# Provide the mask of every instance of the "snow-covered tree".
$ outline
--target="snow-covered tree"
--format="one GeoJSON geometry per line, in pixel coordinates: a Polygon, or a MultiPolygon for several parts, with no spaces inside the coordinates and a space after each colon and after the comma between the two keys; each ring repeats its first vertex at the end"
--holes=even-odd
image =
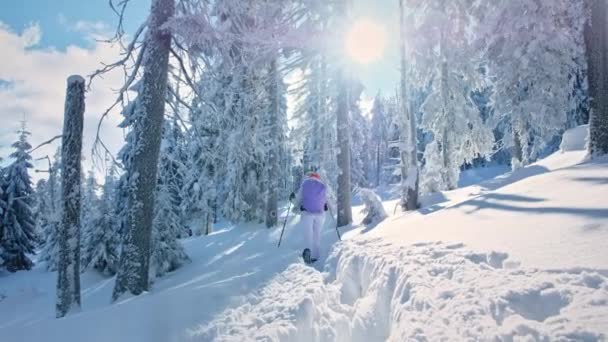
{"type": "Polygon", "coordinates": [[[34,201],[34,191],[28,169],[32,168],[30,151],[31,147],[28,141],[29,134],[24,123],[19,131],[19,139],[11,146],[16,150],[9,156],[14,160],[5,170],[2,192],[5,204],[2,217],[2,233],[0,239],[0,245],[3,253],[2,258],[4,267],[11,272],[22,270],[29,270],[33,264],[27,254],[34,253],[35,243],[35,220],[32,211],[32,205],[34,201]]]}
{"type": "Polygon", "coordinates": [[[382,184],[381,177],[383,168],[388,150],[388,122],[384,102],[384,100],[380,94],[376,94],[371,112],[372,116],[370,125],[370,151],[373,177],[371,178],[376,186],[380,186],[382,184]]]}
{"type": "Polygon", "coordinates": [[[369,187],[370,181],[369,177],[370,175],[370,129],[368,120],[362,114],[360,106],[360,96],[363,89],[363,86],[357,82],[351,86],[349,118],[350,125],[351,157],[351,179],[353,187],[369,187]]]}
{"type": "Polygon", "coordinates": [[[152,239],[150,267],[150,276],[152,280],[176,269],[189,260],[179,240],[185,230],[180,215],[180,204],[175,197],[175,184],[179,169],[178,165],[179,161],[175,159],[176,155],[176,136],[169,122],[165,121],[163,132],[163,140],[161,144],[158,178],[152,235],[152,239]]]}
{"type": "Polygon", "coordinates": [[[513,167],[527,164],[535,160],[548,144],[565,130],[568,120],[568,114],[579,106],[581,98],[573,95],[576,87],[577,78],[584,66],[582,30],[584,26],[583,1],[574,1],[562,0],[539,2],[523,0],[500,2],[489,2],[478,8],[474,16],[478,20],[477,31],[478,42],[484,50],[484,59],[487,63],[487,75],[492,85],[493,93],[492,97],[495,115],[492,119],[495,125],[504,121],[508,121],[507,129],[501,142],[502,147],[512,150],[513,167]]]}
{"type": "Polygon", "coordinates": [[[97,193],[99,189],[99,185],[96,180],[95,175],[93,170],[90,170],[87,176],[82,189],[81,204],[81,247],[81,266],[82,270],[86,269],[90,262],[91,256],[90,251],[93,244],[92,237],[100,228],[101,214],[99,204],[99,199],[97,193]]]}
{"type": "Polygon", "coordinates": [[[85,106],[84,99],[85,81],[81,76],[73,75],[68,78],[67,83],[62,141],[62,154],[61,172],[62,176],[61,215],[61,221],[59,226],[58,241],[59,250],[58,265],[56,309],[56,317],[63,317],[69,312],[80,307],[80,239],[81,222],[80,218],[81,212],[81,176],[82,142],[85,106]]]}
{"type": "Polygon", "coordinates": [[[58,249],[58,232],[61,216],[60,212],[61,206],[60,198],[61,188],[60,163],[61,159],[61,150],[58,149],[49,168],[49,176],[47,180],[43,195],[46,209],[46,213],[41,213],[37,223],[39,226],[38,230],[42,232],[43,246],[40,253],[39,260],[45,262],[47,270],[52,271],[57,271],[58,249]]]}
{"type": "Polygon", "coordinates": [[[116,203],[119,201],[116,177],[116,167],[113,163],[107,172],[102,190],[102,194],[96,209],[96,225],[87,231],[88,232],[83,252],[87,257],[85,268],[91,267],[96,270],[105,275],[115,275],[118,264],[120,239],[119,230],[121,221],[117,216],[117,207],[116,203]]]}
{"type": "Polygon", "coordinates": [[[150,266],[150,280],[154,279],[176,269],[189,260],[182,246],[178,239],[183,230],[179,217],[175,211],[172,202],[171,192],[167,183],[159,183],[157,187],[156,202],[152,233],[152,240],[150,266]]]}
{"type": "MultiPolygon", "coordinates": [[[[410,52],[413,57],[412,82],[420,88],[430,84],[430,92],[422,106],[423,115],[421,127],[432,134],[433,142],[424,151],[425,161],[421,176],[420,185],[426,191],[453,189],[457,186],[461,166],[480,156],[486,156],[491,153],[494,140],[491,128],[484,124],[477,108],[471,98],[471,93],[480,87],[482,76],[478,71],[477,54],[466,34],[472,27],[470,12],[474,3],[467,0],[450,1],[440,0],[426,1],[413,11],[410,18],[415,18],[409,36],[413,37],[410,52]]],[[[416,116],[414,112],[408,114],[416,116]]]]}

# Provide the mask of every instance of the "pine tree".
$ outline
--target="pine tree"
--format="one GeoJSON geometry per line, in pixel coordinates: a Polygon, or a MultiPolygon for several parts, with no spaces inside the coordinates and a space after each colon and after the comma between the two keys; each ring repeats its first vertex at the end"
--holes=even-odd
{"type": "Polygon", "coordinates": [[[351,149],[351,181],[353,187],[369,187],[370,183],[370,157],[369,153],[370,147],[370,129],[368,120],[362,115],[360,107],[360,96],[363,90],[363,86],[360,83],[356,82],[351,85],[350,107],[349,113],[351,149]]]}
{"type": "Polygon", "coordinates": [[[176,147],[175,134],[169,122],[165,121],[163,132],[163,141],[161,146],[157,185],[156,190],[155,214],[153,223],[150,268],[150,279],[154,279],[176,269],[189,260],[181,244],[178,240],[185,230],[180,217],[180,203],[177,202],[174,196],[175,192],[172,188],[174,184],[177,172],[179,168],[175,165],[179,162],[175,159],[176,147]]]}
{"type": "Polygon", "coordinates": [[[49,171],[49,177],[46,183],[46,187],[44,196],[48,213],[44,215],[41,215],[40,226],[39,230],[43,232],[43,246],[40,255],[39,260],[45,262],[47,270],[52,271],[57,271],[58,249],[58,233],[60,218],[61,217],[60,210],[61,205],[60,201],[61,181],[60,168],[61,154],[61,150],[58,149],[50,166],[49,171]]]}
{"type": "Polygon", "coordinates": [[[576,85],[576,79],[583,69],[584,53],[582,30],[584,26],[583,1],[558,0],[538,3],[525,0],[514,0],[505,2],[487,3],[478,10],[475,18],[478,22],[479,32],[476,46],[482,45],[484,52],[483,59],[487,64],[487,78],[491,81],[493,93],[491,97],[495,114],[490,121],[496,127],[506,121],[501,147],[511,151],[513,168],[528,164],[538,158],[540,153],[564,131],[568,124],[568,113],[576,110],[584,98],[573,95],[576,85]],[[508,22],[503,18],[511,18],[508,22]]]}
{"type": "Polygon", "coordinates": [[[92,237],[100,228],[101,214],[99,206],[99,198],[97,197],[97,193],[99,186],[97,183],[94,172],[90,169],[82,190],[81,223],[81,267],[84,271],[88,266],[92,257],[90,253],[93,244],[92,237]]]}
{"type": "Polygon", "coordinates": [[[167,183],[159,183],[157,187],[155,214],[153,224],[151,247],[150,272],[150,279],[152,280],[178,268],[189,260],[178,238],[183,230],[178,216],[173,208],[171,194],[167,183]]]}
{"type": "Polygon", "coordinates": [[[25,121],[19,131],[19,140],[12,145],[16,150],[9,156],[15,160],[7,168],[5,172],[3,190],[6,206],[2,216],[2,233],[0,244],[3,253],[2,258],[6,269],[11,272],[31,269],[33,263],[26,254],[34,253],[35,243],[35,220],[32,211],[32,205],[34,201],[34,192],[28,170],[32,168],[30,151],[31,147],[28,141],[29,133],[26,128],[25,121]]]}
{"type": "Polygon", "coordinates": [[[88,232],[84,252],[87,256],[87,261],[86,268],[91,267],[101,273],[108,276],[116,274],[118,264],[120,237],[119,233],[120,221],[117,215],[117,202],[119,202],[117,184],[115,177],[116,171],[116,167],[113,163],[108,171],[102,188],[103,192],[98,204],[97,210],[98,214],[95,225],[88,232]]]}
{"type": "Polygon", "coordinates": [[[375,185],[378,186],[382,185],[381,179],[382,169],[383,168],[388,148],[388,121],[386,115],[384,104],[384,100],[379,93],[375,98],[371,112],[372,114],[370,132],[370,155],[372,156],[373,174],[373,180],[375,185]]]}

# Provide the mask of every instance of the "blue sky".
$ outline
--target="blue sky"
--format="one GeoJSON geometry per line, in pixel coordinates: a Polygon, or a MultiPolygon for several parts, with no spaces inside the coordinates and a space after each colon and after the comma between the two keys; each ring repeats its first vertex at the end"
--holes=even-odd
{"type": "MultiPolygon", "coordinates": [[[[20,0],[18,1],[1,1],[0,6],[0,21],[17,31],[21,31],[33,23],[38,23],[43,33],[40,43],[40,47],[55,47],[61,50],[65,49],[69,44],[85,47],[91,47],[91,40],[76,27],[77,22],[97,23],[103,23],[109,28],[114,27],[117,21],[116,16],[110,8],[107,0],[20,0]]],[[[126,14],[125,29],[134,30],[145,17],[149,8],[150,0],[131,0],[126,14]]]]}
{"type": "MultiPolygon", "coordinates": [[[[108,5],[108,0],[20,0],[16,1],[0,1],[0,56],[3,61],[0,66],[0,157],[6,157],[11,151],[10,145],[15,139],[20,120],[25,116],[32,134],[31,142],[34,146],[61,133],[65,79],[72,74],[88,75],[100,66],[101,61],[107,63],[117,59],[120,52],[118,47],[98,42],[98,38],[112,36],[117,23],[117,18],[108,5]]],[[[366,88],[367,106],[370,98],[380,89],[385,94],[392,94],[398,82],[398,0],[354,0],[353,19],[367,18],[385,26],[387,33],[387,48],[381,60],[366,66],[352,65],[351,73],[360,79],[366,88]]],[[[85,117],[85,144],[83,152],[86,164],[90,165],[90,150],[100,115],[113,101],[115,96],[112,89],[120,88],[123,76],[115,72],[97,81],[87,95],[87,109],[85,117]]],[[[127,33],[133,32],[145,18],[149,10],[150,0],[130,0],[124,23],[127,33]]],[[[122,144],[122,133],[116,126],[120,120],[118,113],[114,113],[103,126],[102,135],[104,142],[116,152],[122,144]]],[[[39,149],[35,158],[54,154],[54,147],[39,149]]]]}

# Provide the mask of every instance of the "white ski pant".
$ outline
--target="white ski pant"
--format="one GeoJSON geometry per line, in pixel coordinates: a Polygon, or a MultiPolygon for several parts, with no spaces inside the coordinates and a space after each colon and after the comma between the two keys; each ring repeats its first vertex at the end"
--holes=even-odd
{"type": "Polygon", "coordinates": [[[306,247],[311,250],[311,259],[318,259],[320,255],[320,234],[321,230],[324,220],[324,213],[315,214],[315,213],[302,212],[301,217],[301,225],[304,232],[306,247]]]}

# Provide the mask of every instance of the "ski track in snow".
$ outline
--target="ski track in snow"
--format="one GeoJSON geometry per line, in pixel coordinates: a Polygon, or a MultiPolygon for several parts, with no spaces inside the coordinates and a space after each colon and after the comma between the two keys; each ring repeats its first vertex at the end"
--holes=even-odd
{"type": "Polygon", "coordinates": [[[243,305],[225,311],[213,321],[190,330],[185,338],[191,341],[354,341],[498,340],[502,341],[525,340],[547,341],[558,340],[597,341],[606,339],[608,310],[608,279],[599,273],[589,272],[552,272],[530,269],[505,269],[507,254],[498,252],[482,253],[470,251],[463,244],[449,244],[438,242],[399,246],[387,243],[380,239],[354,239],[340,244],[329,257],[323,273],[301,264],[293,264],[284,272],[278,275],[264,287],[249,296],[243,305]]]}

